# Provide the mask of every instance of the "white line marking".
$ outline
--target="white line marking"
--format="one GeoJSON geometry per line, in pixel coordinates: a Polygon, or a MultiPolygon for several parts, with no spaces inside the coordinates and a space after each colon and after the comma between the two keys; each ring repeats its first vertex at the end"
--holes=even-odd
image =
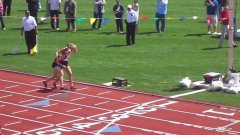
{"type": "Polygon", "coordinates": [[[7,106],[5,105],[0,105],[0,108],[3,107],[7,106]]]}
{"type": "Polygon", "coordinates": [[[47,123],[39,121],[37,121],[33,120],[20,117],[17,117],[12,115],[2,114],[0,112],[0,115],[7,117],[13,118],[26,121],[29,121],[42,124],[46,125],[50,126],[49,125],[53,126],[54,124],[47,123]]]}
{"type": "Polygon", "coordinates": [[[14,85],[12,86],[6,87],[3,89],[8,89],[18,87],[20,85],[14,85]]]}
{"type": "Polygon", "coordinates": [[[20,111],[19,111],[11,113],[11,114],[15,114],[25,112],[30,110],[22,110],[20,111]]]}
{"type": "Polygon", "coordinates": [[[113,91],[106,91],[108,92],[103,92],[96,95],[101,95],[111,93],[113,91]]]}
{"type": "Polygon", "coordinates": [[[208,109],[210,110],[203,111],[203,113],[212,113],[224,115],[233,116],[236,114],[234,113],[228,113],[215,111],[212,109],[208,109]]]}
{"type": "Polygon", "coordinates": [[[48,117],[51,117],[52,115],[51,113],[50,115],[46,115],[38,117],[35,119],[40,119],[48,117]]]}
{"type": "Polygon", "coordinates": [[[13,134],[10,135],[20,135],[22,133],[18,131],[5,128],[2,127],[2,130],[11,131],[12,132],[16,132],[13,134]]]}
{"type": "Polygon", "coordinates": [[[85,98],[87,97],[80,97],[82,98],[78,98],[70,100],[71,101],[80,100],[85,98]]]}
{"type": "MultiPolygon", "coordinates": [[[[138,107],[143,107],[141,105],[135,108],[131,109],[133,110],[128,111],[125,113],[124,113],[118,117],[117,117],[111,121],[105,126],[101,129],[99,130],[98,131],[95,135],[101,135],[99,134],[111,125],[123,118],[127,116],[129,114],[137,109],[138,109],[138,107]]],[[[157,102],[158,100],[162,101],[160,100],[165,100],[163,99],[159,99],[155,101],[149,101],[151,102],[142,103],[145,105],[152,104],[150,103],[157,102]]]]}
{"type": "Polygon", "coordinates": [[[85,87],[83,88],[77,89],[74,91],[79,91],[88,89],[90,87],[85,87]]]}
{"type": "Polygon", "coordinates": [[[30,100],[26,100],[18,102],[19,103],[25,103],[26,102],[36,100],[34,99],[28,99],[30,100]]]}
{"type": "MultiPolygon", "coordinates": [[[[124,101],[120,100],[114,99],[103,97],[96,96],[87,94],[79,93],[75,91],[76,92],[70,91],[67,92],[70,93],[71,93],[83,96],[93,97],[95,98],[106,99],[108,100],[121,102],[126,103],[132,104],[136,104],[138,103],[124,101]]],[[[15,83],[21,85],[30,86],[39,88],[43,88],[42,86],[34,85],[23,83],[12,81],[0,79],[0,81],[8,82],[11,83],[15,83]]],[[[27,96],[35,97],[39,98],[39,97],[31,95],[27,95],[27,96]]],[[[19,93],[15,92],[15,94],[18,94],[23,95],[21,94],[23,93],[19,93]]],[[[71,105],[71,102],[63,102],[66,103],[70,103],[71,105]]],[[[95,108],[96,107],[88,106],[89,107],[95,108]]],[[[7,91],[3,90],[1,91],[5,92],[7,91]]],[[[88,88],[90,87],[87,87],[84,89],[88,88]]],[[[8,92],[12,93],[9,91],[8,91],[8,92]]],[[[23,94],[24,95],[25,95],[27,94],[23,94]]],[[[58,101],[61,102],[63,101],[58,101]]],[[[97,108],[100,109],[102,108],[97,108]]],[[[107,109],[102,109],[105,110],[107,109]]],[[[96,87],[95,85],[94,87],[96,87]]]]}
{"type": "Polygon", "coordinates": [[[14,96],[12,95],[8,95],[4,96],[1,96],[0,98],[4,98],[14,96]]]}
{"type": "Polygon", "coordinates": [[[41,90],[39,89],[32,89],[34,90],[25,91],[25,93],[35,92],[36,91],[41,90]]]}
{"type": "Polygon", "coordinates": [[[17,124],[21,123],[23,121],[16,121],[18,122],[8,123],[10,124],[5,124],[4,127],[17,124]]]}
{"type": "Polygon", "coordinates": [[[121,98],[121,99],[125,99],[135,97],[135,95],[130,95],[132,96],[129,96],[121,98]]]}
{"type": "Polygon", "coordinates": [[[108,103],[111,101],[104,101],[106,102],[100,102],[102,103],[93,104],[96,106],[108,103]]]}
{"type": "Polygon", "coordinates": [[[206,91],[206,89],[201,89],[203,90],[198,90],[191,92],[181,94],[172,96],[169,97],[171,98],[176,98],[189,95],[198,93],[206,91]]]}
{"type": "Polygon", "coordinates": [[[81,109],[83,108],[78,108],[74,109],[66,111],[67,112],[71,112],[76,111],[81,109]]]}

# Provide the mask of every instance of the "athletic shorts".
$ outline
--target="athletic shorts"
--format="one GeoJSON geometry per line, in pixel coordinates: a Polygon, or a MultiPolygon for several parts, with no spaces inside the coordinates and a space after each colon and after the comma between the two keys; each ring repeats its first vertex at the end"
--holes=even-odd
{"type": "Polygon", "coordinates": [[[208,26],[213,25],[213,26],[217,26],[218,20],[218,19],[217,15],[207,15],[207,22],[208,26]]]}

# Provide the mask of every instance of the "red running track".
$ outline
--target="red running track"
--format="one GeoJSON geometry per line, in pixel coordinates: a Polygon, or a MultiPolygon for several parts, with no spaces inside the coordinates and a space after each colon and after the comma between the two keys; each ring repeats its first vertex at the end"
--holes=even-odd
{"type": "Polygon", "coordinates": [[[160,96],[128,91],[111,87],[100,86],[78,82],[74,82],[78,89],[75,91],[68,90],[64,92],[57,90],[47,90],[43,88],[42,82],[46,77],[28,74],[0,69],[0,123],[2,135],[16,135],[20,134],[33,135],[108,135],[160,135],[164,134],[171,135],[175,134],[182,135],[236,135],[240,134],[240,108],[229,107],[227,106],[194,102],[160,96]]]}

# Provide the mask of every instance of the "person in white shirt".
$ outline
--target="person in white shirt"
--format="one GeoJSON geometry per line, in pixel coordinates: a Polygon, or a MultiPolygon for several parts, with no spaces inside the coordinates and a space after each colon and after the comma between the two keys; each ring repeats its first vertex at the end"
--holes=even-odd
{"type": "Polygon", "coordinates": [[[94,18],[96,18],[96,21],[93,23],[92,28],[94,31],[96,28],[96,24],[98,19],[98,29],[101,30],[101,27],[103,14],[105,11],[104,4],[105,6],[106,2],[105,0],[94,0],[94,18]]]}
{"type": "Polygon", "coordinates": [[[60,8],[61,0],[48,0],[48,6],[50,11],[51,23],[51,28],[54,29],[59,30],[59,16],[60,8]],[[56,26],[55,24],[56,21],[56,26]]]}
{"type": "Polygon", "coordinates": [[[137,13],[133,10],[132,9],[132,5],[128,5],[127,7],[126,20],[126,26],[127,30],[126,30],[127,32],[126,37],[127,45],[130,45],[135,44],[135,37],[136,29],[137,17],[137,13]]]}
{"type": "Polygon", "coordinates": [[[30,50],[35,47],[36,43],[36,35],[38,34],[38,30],[36,21],[34,17],[30,16],[30,12],[29,11],[25,11],[25,17],[23,17],[22,22],[21,34],[22,36],[24,31],[26,44],[27,45],[28,53],[30,53],[30,50]]]}
{"type": "Polygon", "coordinates": [[[139,0],[134,0],[132,6],[132,8],[135,12],[136,10],[137,18],[136,29],[136,33],[138,30],[138,25],[139,13],[140,7],[138,1],[139,0]]]}

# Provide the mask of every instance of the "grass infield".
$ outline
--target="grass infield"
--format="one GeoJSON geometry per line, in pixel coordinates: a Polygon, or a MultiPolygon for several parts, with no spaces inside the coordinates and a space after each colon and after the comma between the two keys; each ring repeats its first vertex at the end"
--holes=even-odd
{"type": "MultiPolygon", "coordinates": [[[[117,34],[116,32],[114,16],[112,10],[115,0],[107,0],[105,18],[109,18],[109,22],[102,26],[102,30],[92,31],[89,18],[93,17],[93,2],[89,0],[80,1],[76,0],[78,4],[78,17],[85,18],[81,24],[77,24],[77,32],[65,32],[66,24],[63,14],[61,14],[60,27],[60,31],[51,30],[50,26],[49,19],[42,24],[39,24],[39,52],[36,56],[25,55],[26,47],[24,37],[20,35],[21,19],[27,6],[24,0],[13,1],[12,13],[10,17],[5,17],[6,31],[0,30],[0,50],[1,54],[0,63],[0,68],[4,68],[48,76],[52,75],[51,63],[54,58],[54,54],[57,49],[62,48],[67,42],[72,42],[78,44],[78,53],[72,56],[70,60],[70,64],[74,73],[74,79],[80,81],[98,84],[109,82],[115,77],[119,76],[127,78],[132,86],[124,89],[128,89],[166,95],[174,95],[191,91],[178,88],[177,84],[182,79],[187,76],[192,80],[202,80],[205,73],[213,71],[225,74],[227,70],[228,56],[227,40],[225,40],[223,49],[217,49],[219,40],[219,36],[207,35],[207,26],[205,23],[206,11],[203,1],[177,0],[173,0],[169,1],[168,10],[168,16],[165,33],[156,33],[154,19],[156,7],[156,0],[140,0],[140,17],[147,16],[148,20],[143,21],[140,19],[139,26],[139,30],[136,36],[136,45],[126,47],[125,34],[117,34]],[[18,55],[12,55],[10,54],[18,44],[18,55]],[[199,17],[194,21],[193,16],[199,17]]],[[[204,92],[198,94],[187,96],[184,98],[196,99],[202,101],[239,106],[239,95],[234,95],[217,92],[213,93],[209,92],[204,92]]],[[[237,70],[240,67],[239,48],[234,48],[234,64],[237,70]]],[[[43,9],[39,13],[39,17],[44,16],[45,12],[45,0],[41,0],[43,9]]],[[[132,0],[122,0],[125,10],[128,4],[132,3],[132,0]]],[[[217,31],[220,32],[220,24],[217,31]]],[[[239,44],[238,38],[235,43],[239,44]]]]}

